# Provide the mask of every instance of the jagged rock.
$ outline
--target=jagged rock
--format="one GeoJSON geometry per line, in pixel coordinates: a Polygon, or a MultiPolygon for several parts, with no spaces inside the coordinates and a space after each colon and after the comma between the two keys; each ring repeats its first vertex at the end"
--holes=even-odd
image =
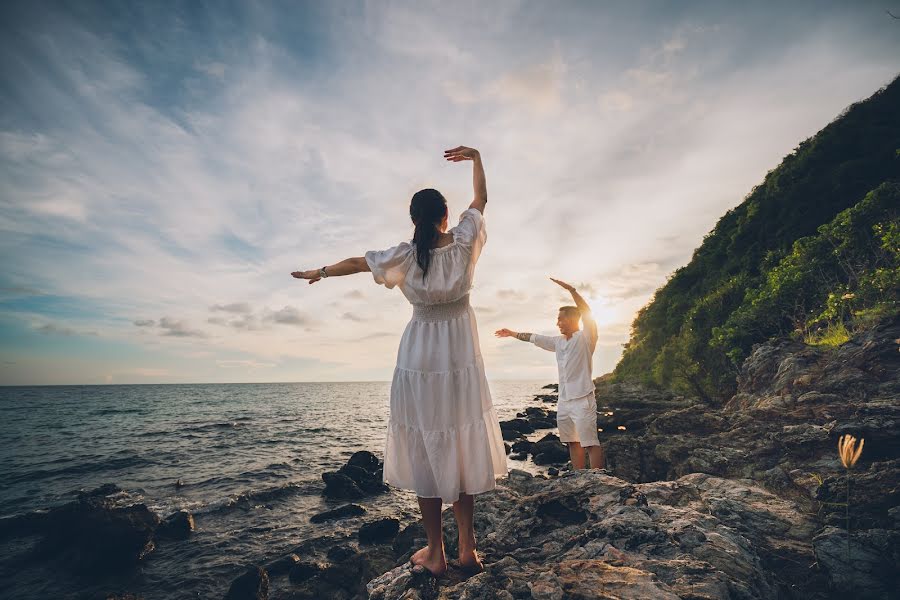
{"type": "Polygon", "coordinates": [[[748,481],[720,479],[698,473],[674,481],[634,485],[587,469],[549,480],[516,474],[496,489],[479,497],[475,525],[487,571],[464,581],[449,580],[438,590],[428,589],[426,581],[415,579],[407,567],[400,567],[368,582],[369,597],[386,600],[410,597],[471,598],[521,597],[564,598],[680,598],[773,598],[779,594],[779,585],[796,571],[804,573],[814,561],[809,540],[815,525],[811,518],[801,513],[796,504],[779,498],[748,481]]]}
{"type": "Polygon", "coordinates": [[[328,511],[325,511],[312,516],[309,522],[319,524],[331,520],[335,520],[354,517],[364,515],[367,511],[363,506],[353,503],[349,503],[328,511]]]}
{"type": "Polygon", "coordinates": [[[900,533],[883,529],[868,529],[857,532],[851,530],[849,560],[846,530],[833,527],[827,527],[813,539],[817,562],[828,574],[831,582],[835,589],[856,598],[867,599],[889,598],[900,588],[900,533]]]}
{"type": "Polygon", "coordinates": [[[166,517],[159,526],[157,530],[157,535],[174,539],[186,539],[195,530],[195,525],[193,515],[187,511],[181,510],[166,517]]]}
{"type": "Polygon", "coordinates": [[[234,580],[224,598],[224,600],[267,600],[268,596],[269,582],[268,575],[264,569],[257,566],[249,569],[243,574],[234,580]]]}
{"type": "Polygon", "coordinates": [[[361,544],[365,544],[384,543],[393,540],[399,531],[399,520],[394,518],[385,518],[377,521],[363,524],[358,531],[358,536],[361,544]]]}

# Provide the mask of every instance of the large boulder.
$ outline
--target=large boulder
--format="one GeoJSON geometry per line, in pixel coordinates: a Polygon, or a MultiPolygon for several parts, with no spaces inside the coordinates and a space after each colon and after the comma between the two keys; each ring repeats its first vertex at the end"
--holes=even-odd
{"type": "Polygon", "coordinates": [[[746,480],[726,480],[696,473],[675,481],[635,485],[595,471],[579,471],[549,480],[533,478],[519,470],[495,490],[480,496],[475,527],[486,561],[486,572],[463,580],[452,575],[434,588],[434,580],[419,579],[404,565],[368,582],[369,597],[384,600],[421,597],[462,598],[607,598],[646,598],[769,599],[788,593],[789,582],[802,581],[814,559],[810,539],[815,523],[792,502],[783,500],[746,480]]]}
{"type": "Polygon", "coordinates": [[[251,567],[246,572],[235,579],[232,583],[223,600],[268,600],[269,580],[267,572],[262,567],[251,567]]]}

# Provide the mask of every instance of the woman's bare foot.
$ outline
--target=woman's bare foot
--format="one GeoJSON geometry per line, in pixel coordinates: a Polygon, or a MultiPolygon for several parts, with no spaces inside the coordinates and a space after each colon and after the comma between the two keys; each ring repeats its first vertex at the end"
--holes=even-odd
{"type": "Polygon", "coordinates": [[[413,554],[410,559],[410,563],[423,567],[436,576],[441,575],[446,572],[447,568],[446,558],[442,549],[433,551],[428,545],[413,554]]]}
{"type": "Polygon", "coordinates": [[[484,570],[483,564],[480,560],[475,550],[466,550],[460,549],[458,563],[461,570],[473,573],[478,573],[484,570]]]}

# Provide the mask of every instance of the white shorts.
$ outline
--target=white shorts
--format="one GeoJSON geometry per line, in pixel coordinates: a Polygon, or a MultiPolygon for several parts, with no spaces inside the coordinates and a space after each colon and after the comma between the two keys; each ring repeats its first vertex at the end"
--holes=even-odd
{"type": "Polygon", "coordinates": [[[557,423],[561,442],[579,442],[583,446],[599,446],[596,410],[596,401],[593,393],[583,397],[569,400],[562,400],[557,403],[557,423]]]}

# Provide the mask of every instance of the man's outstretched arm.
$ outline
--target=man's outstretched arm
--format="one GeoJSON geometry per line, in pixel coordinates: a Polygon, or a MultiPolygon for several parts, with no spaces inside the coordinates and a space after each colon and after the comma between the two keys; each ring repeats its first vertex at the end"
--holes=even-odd
{"type": "Polygon", "coordinates": [[[598,338],[598,326],[592,315],[591,307],[588,304],[572,285],[556,279],[549,278],[554,282],[570,292],[575,303],[581,315],[582,320],[584,324],[584,329],[589,338],[591,351],[595,349],[598,338]]]}
{"type": "Polygon", "coordinates": [[[550,351],[555,351],[555,340],[551,337],[534,334],[527,332],[516,332],[506,328],[495,331],[495,337],[514,337],[521,341],[530,342],[543,349],[550,351]]]}

